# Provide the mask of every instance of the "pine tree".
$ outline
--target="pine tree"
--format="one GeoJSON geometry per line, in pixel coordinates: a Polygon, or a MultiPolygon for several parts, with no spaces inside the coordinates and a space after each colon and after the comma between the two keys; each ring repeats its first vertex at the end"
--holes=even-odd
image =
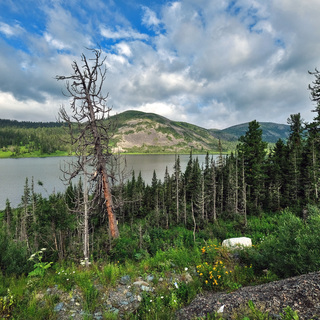
{"type": "Polygon", "coordinates": [[[302,191],[301,178],[302,153],[303,147],[303,141],[302,134],[304,130],[303,124],[303,120],[300,115],[300,113],[289,116],[288,121],[287,121],[290,126],[290,132],[287,143],[288,149],[288,174],[286,178],[287,182],[288,193],[290,197],[290,201],[297,201],[300,196],[302,191]]]}
{"type": "Polygon", "coordinates": [[[267,151],[267,143],[262,140],[262,131],[260,128],[260,124],[255,120],[249,123],[248,130],[245,135],[240,137],[239,140],[238,150],[240,158],[242,157],[244,161],[245,180],[248,190],[247,195],[247,199],[253,210],[256,212],[260,210],[262,204],[264,193],[263,187],[265,171],[264,170],[267,151]]]}

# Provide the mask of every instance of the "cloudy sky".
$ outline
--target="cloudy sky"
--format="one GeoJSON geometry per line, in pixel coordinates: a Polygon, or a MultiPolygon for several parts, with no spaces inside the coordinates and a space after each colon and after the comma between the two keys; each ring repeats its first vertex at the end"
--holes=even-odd
{"type": "Polygon", "coordinates": [[[314,79],[308,72],[320,67],[320,0],[183,0],[179,1],[147,0],[0,0],[0,118],[33,121],[56,121],[58,107],[69,104],[62,94],[63,83],[55,80],[55,75],[70,75],[72,61],[79,61],[81,53],[91,54],[84,48],[100,46],[107,57],[106,63],[108,68],[105,91],[109,93],[109,105],[113,107],[113,112],[118,113],[132,109],[160,114],[173,120],[185,121],[207,128],[222,128],[249,121],[286,123],[289,115],[300,112],[305,121],[311,121],[314,116],[308,86],[314,79]]]}

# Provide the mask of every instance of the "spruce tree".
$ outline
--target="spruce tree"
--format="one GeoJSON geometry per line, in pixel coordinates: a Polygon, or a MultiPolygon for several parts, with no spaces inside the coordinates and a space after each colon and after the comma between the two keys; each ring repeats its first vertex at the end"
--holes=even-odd
{"type": "Polygon", "coordinates": [[[240,137],[239,140],[238,150],[240,158],[243,157],[244,163],[245,178],[245,182],[247,186],[247,202],[255,212],[259,211],[261,207],[263,199],[264,193],[263,187],[265,175],[265,163],[267,151],[267,143],[262,140],[262,130],[259,123],[255,120],[249,123],[248,130],[245,135],[240,137]]]}

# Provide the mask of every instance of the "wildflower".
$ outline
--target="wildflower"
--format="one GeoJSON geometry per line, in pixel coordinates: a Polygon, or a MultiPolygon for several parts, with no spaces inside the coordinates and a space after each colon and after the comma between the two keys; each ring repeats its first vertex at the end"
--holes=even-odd
{"type": "Polygon", "coordinates": [[[188,271],[188,269],[189,268],[185,267],[185,271],[188,271]]]}
{"type": "Polygon", "coordinates": [[[165,298],[163,297],[165,296],[161,296],[161,299],[165,298]]]}
{"type": "Polygon", "coordinates": [[[149,301],[152,302],[152,299],[149,301]]]}
{"type": "Polygon", "coordinates": [[[205,280],[205,283],[208,284],[208,280],[205,280]]]}
{"type": "Polygon", "coordinates": [[[39,251],[46,251],[46,248],[43,248],[39,251]]]}
{"type": "Polygon", "coordinates": [[[178,289],[178,285],[177,282],[174,282],[174,286],[178,289]]]}
{"type": "Polygon", "coordinates": [[[204,275],[202,274],[204,273],[200,273],[200,276],[204,275]]]}

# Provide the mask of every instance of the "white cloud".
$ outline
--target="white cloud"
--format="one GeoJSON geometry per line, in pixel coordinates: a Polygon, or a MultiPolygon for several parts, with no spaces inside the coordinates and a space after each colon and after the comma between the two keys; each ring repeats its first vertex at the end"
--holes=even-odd
{"type": "Polygon", "coordinates": [[[128,57],[132,56],[132,54],[129,44],[125,43],[126,42],[122,42],[116,45],[116,46],[118,50],[117,50],[120,55],[124,55],[128,57]]]}
{"type": "Polygon", "coordinates": [[[139,39],[141,40],[146,39],[149,37],[145,34],[143,34],[133,30],[132,28],[128,28],[124,29],[122,28],[118,28],[115,30],[110,29],[112,28],[105,27],[101,27],[100,31],[102,36],[108,39],[139,39]]]}
{"type": "Polygon", "coordinates": [[[44,35],[44,39],[46,40],[48,44],[54,48],[59,50],[68,49],[71,47],[67,45],[63,43],[63,42],[53,38],[50,34],[46,33],[44,35]]]}
{"type": "Polygon", "coordinates": [[[7,119],[23,121],[56,121],[58,113],[59,106],[68,102],[62,99],[59,100],[53,99],[48,95],[46,101],[47,102],[37,102],[31,99],[21,100],[17,100],[11,93],[0,92],[1,119],[7,119]]]}
{"type": "Polygon", "coordinates": [[[142,7],[142,8],[144,12],[142,19],[142,23],[149,27],[158,27],[161,21],[158,19],[156,13],[149,8],[145,6],[142,7]]]}
{"type": "Polygon", "coordinates": [[[0,33],[3,33],[5,36],[10,37],[16,36],[21,34],[24,31],[22,27],[17,24],[16,24],[13,26],[7,24],[3,22],[0,22],[0,33]]]}

